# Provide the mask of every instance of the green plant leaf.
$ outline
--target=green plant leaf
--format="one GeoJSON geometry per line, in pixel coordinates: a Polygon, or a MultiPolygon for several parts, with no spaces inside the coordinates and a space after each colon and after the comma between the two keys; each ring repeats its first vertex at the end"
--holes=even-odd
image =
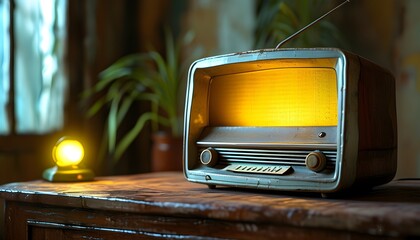
{"type": "Polygon", "coordinates": [[[92,117],[98,113],[109,101],[107,95],[101,97],[97,100],[95,102],[89,109],[88,107],[87,113],[87,117],[92,117]]]}
{"type": "Polygon", "coordinates": [[[297,27],[299,26],[299,22],[300,22],[296,14],[295,13],[286,3],[282,2],[280,5],[279,9],[280,11],[292,25],[292,26],[297,27]]]}
{"type": "Polygon", "coordinates": [[[135,139],[143,128],[147,121],[152,120],[158,121],[156,114],[149,112],[142,114],[138,119],[135,125],[122,139],[119,143],[115,150],[114,159],[120,159],[122,155],[130,145],[135,139]]]}
{"type": "Polygon", "coordinates": [[[136,82],[131,81],[127,84],[123,86],[122,93],[126,93],[127,91],[126,97],[122,97],[122,102],[118,110],[117,119],[117,130],[127,113],[130,108],[138,95],[144,94],[145,88],[141,88],[139,89],[136,82]]]}
{"type": "Polygon", "coordinates": [[[123,68],[118,68],[120,69],[114,68],[109,68],[102,72],[100,81],[94,86],[93,91],[98,92],[102,90],[110,84],[117,79],[123,78],[128,76],[132,73],[132,69],[125,67],[123,68]]]}
{"type": "Polygon", "coordinates": [[[116,138],[117,132],[117,122],[118,110],[118,106],[120,99],[120,97],[117,97],[113,99],[111,104],[110,109],[108,116],[108,132],[109,140],[108,138],[109,151],[112,152],[114,151],[115,147],[116,138]]]}
{"type": "MultiPolygon", "coordinates": [[[[166,28],[165,31],[165,38],[166,56],[166,60],[167,64],[166,64],[168,75],[170,75],[171,72],[173,72],[177,65],[177,55],[173,37],[168,28],[166,28]]],[[[169,76],[167,77],[170,78],[169,76]]]]}
{"type": "Polygon", "coordinates": [[[119,105],[121,100],[125,93],[129,88],[125,87],[125,88],[120,86],[124,83],[122,82],[114,82],[116,83],[112,84],[108,92],[108,96],[111,97],[111,103],[108,115],[108,136],[109,152],[113,152],[115,149],[116,144],[117,132],[119,124],[118,125],[119,105]]]}

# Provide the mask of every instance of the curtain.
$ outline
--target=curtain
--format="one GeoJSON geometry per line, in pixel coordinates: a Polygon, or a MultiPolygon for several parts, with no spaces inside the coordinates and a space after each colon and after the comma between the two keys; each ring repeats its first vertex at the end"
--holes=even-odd
{"type": "Polygon", "coordinates": [[[9,124],[7,116],[7,108],[9,92],[9,56],[10,52],[9,31],[9,21],[10,17],[9,12],[10,8],[8,0],[0,0],[0,62],[0,134],[7,134],[9,131],[9,124]]]}
{"type": "Polygon", "coordinates": [[[14,65],[15,67],[15,97],[16,133],[46,133],[55,130],[61,129],[63,125],[63,111],[64,101],[65,81],[60,63],[63,52],[63,42],[65,35],[65,12],[66,4],[65,0],[15,0],[14,24],[15,34],[15,47],[14,51],[15,61],[14,65]]]}

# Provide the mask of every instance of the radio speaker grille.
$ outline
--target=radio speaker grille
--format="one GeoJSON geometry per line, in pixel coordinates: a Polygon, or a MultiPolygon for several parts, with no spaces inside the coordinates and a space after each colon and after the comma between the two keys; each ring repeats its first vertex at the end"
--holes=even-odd
{"type": "MultiPolygon", "coordinates": [[[[274,164],[290,166],[305,166],[305,159],[308,154],[315,150],[287,150],[283,149],[279,150],[267,149],[254,149],[232,148],[214,148],[218,154],[219,162],[221,164],[243,163],[266,164],[274,164]]],[[[331,169],[335,168],[337,156],[336,150],[333,149],[329,150],[322,150],[322,153],[326,156],[327,162],[327,168],[331,169]]]]}

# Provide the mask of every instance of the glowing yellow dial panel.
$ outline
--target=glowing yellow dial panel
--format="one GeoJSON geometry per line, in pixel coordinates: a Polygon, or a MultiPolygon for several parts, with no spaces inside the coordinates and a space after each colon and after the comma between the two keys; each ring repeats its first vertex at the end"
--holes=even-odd
{"type": "Polygon", "coordinates": [[[258,127],[269,126],[336,126],[338,121],[337,90],[337,79],[335,70],[331,68],[281,68],[267,70],[217,76],[211,80],[209,92],[209,125],[214,126],[254,126],[258,127]]]}

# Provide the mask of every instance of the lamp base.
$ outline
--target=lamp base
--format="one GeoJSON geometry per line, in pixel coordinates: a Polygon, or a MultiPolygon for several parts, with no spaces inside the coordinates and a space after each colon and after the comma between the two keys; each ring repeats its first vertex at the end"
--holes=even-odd
{"type": "Polygon", "coordinates": [[[51,168],[47,169],[43,172],[43,178],[48,181],[53,182],[73,182],[86,181],[90,181],[94,179],[94,173],[89,169],[76,167],[62,168],[56,166],[51,168]]]}

